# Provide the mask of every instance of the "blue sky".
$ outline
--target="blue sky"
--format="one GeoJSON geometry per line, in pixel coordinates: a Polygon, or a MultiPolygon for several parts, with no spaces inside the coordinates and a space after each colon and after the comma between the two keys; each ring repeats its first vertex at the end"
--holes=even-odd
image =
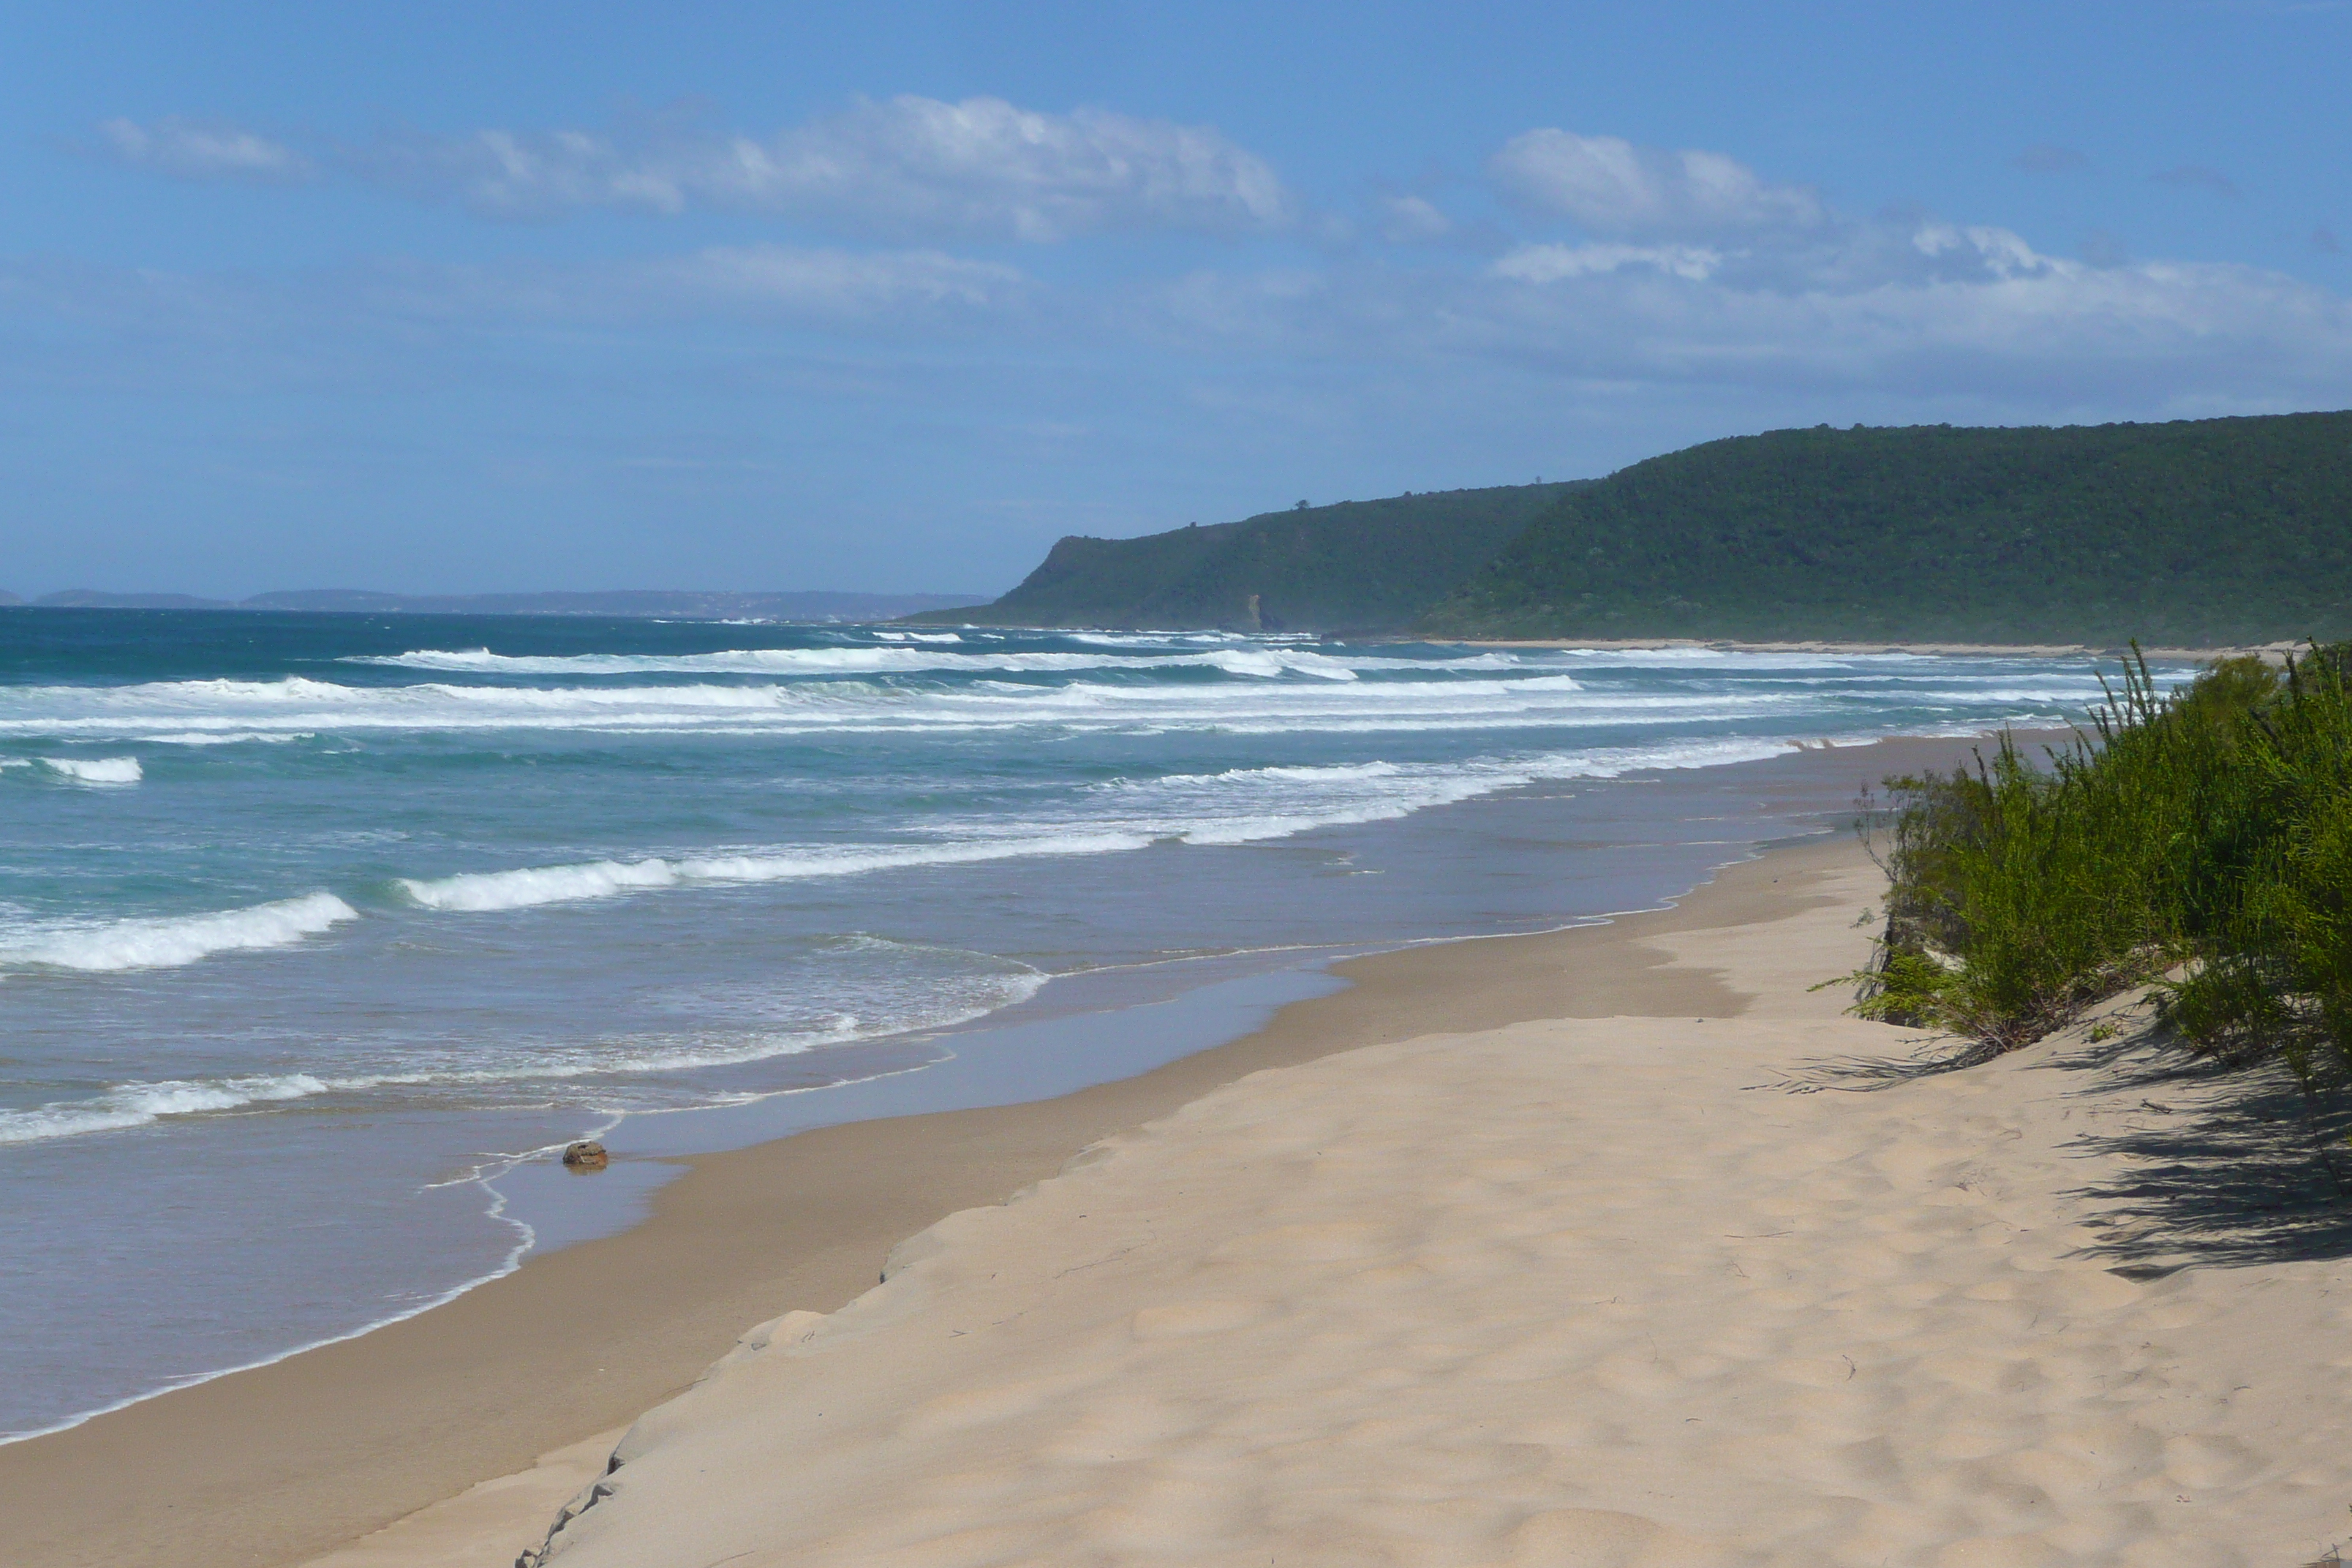
{"type": "Polygon", "coordinates": [[[2041,5],[520,5],[87,4],[0,10],[0,585],[26,594],[79,585],[229,595],[331,584],[426,591],[629,587],[1001,590],[1064,533],[1127,534],[1316,500],[1590,474],[1699,439],[1806,423],[2079,423],[2352,405],[2352,125],[2342,89],[2352,5],[2242,3],[2041,5]]]}

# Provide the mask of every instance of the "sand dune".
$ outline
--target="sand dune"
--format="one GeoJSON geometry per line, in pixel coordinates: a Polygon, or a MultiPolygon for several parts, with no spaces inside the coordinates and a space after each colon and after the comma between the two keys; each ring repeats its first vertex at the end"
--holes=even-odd
{"type": "Polygon", "coordinates": [[[1674,959],[1748,998],[1738,1017],[1566,1020],[1384,1044],[1252,1076],[1096,1149],[1009,1205],[960,1212],[898,1249],[883,1284],[833,1314],[792,1313],[755,1331],[695,1388],[637,1422],[592,1501],[551,1538],[559,1568],[844,1563],[903,1568],[1027,1563],[1715,1565],[2307,1563],[2348,1531],[2352,1268],[2326,1259],[2177,1270],[2115,1251],[2130,1159],[2110,1146],[2155,1116],[2196,1116],[2203,1088],[2176,1084],[2160,1104],[2136,1077],[2086,1067],[2079,1034],[1979,1068],[1860,1093],[1818,1063],[1904,1047],[1902,1032],[1845,1019],[1800,985],[1854,960],[1874,875],[1851,865],[1826,900],[1776,923],[1661,935],[1674,959]]]}

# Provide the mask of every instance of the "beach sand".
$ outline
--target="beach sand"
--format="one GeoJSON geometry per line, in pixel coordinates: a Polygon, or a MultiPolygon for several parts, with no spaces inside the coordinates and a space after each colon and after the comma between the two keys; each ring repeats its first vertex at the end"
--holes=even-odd
{"type": "Polygon", "coordinates": [[[1070,1564],[1952,1565],[2310,1563],[2342,1537],[2352,1490],[2352,1269],[2331,1257],[2189,1268],[2198,1241],[2132,1222],[2145,1131],[2216,1110],[2216,1085],[2077,1031],[1982,1068],[1909,1079],[1857,1076],[1850,1063],[1904,1051],[1902,1032],[1847,1019],[1807,984],[1863,955],[1878,877],[1849,854],[1814,852],[1779,919],[1654,932],[1646,940],[1732,1015],[1558,1019],[1418,1037],[1258,1073],[1097,1146],[1013,1203],[958,1213],[894,1250],[883,1283],[832,1314],[796,1310],[754,1329],[692,1391],[638,1419],[550,1548],[561,1568],[845,1563],[896,1568],[1070,1564]]]}
{"type": "Polygon", "coordinates": [[[561,1565],[775,1563],[2305,1563],[2351,1521],[2341,1227],[2258,1217],[2217,1229],[2180,1153],[2227,1121],[2213,1086],[2078,1031],[1986,1068],[1861,1092],[1823,1060],[1911,1051],[1911,1036],[1837,1016],[1843,996],[1803,989],[1865,955],[1877,874],[1843,837],[1736,865],[1673,910],[1556,934],[1438,944],[1349,963],[1350,990],[1286,1009],[1261,1032],[1136,1079],[1049,1101],[829,1129],[695,1162],[635,1230],[561,1251],[410,1322],[158,1398],[0,1454],[9,1563],[506,1568],[625,1439],[606,1495],[557,1535],[561,1565]]]}

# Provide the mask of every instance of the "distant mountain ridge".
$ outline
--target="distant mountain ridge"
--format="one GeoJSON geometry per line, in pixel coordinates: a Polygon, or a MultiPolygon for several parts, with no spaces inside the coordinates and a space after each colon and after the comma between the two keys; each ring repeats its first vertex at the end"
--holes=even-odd
{"type": "Polygon", "coordinates": [[[1814,427],[1713,441],[1637,463],[1600,480],[1451,491],[1287,511],[1123,540],[1066,537],[1020,585],[991,605],[912,619],[1033,626],[1398,633],[1442,639],[1836,641],[2224,646],[2352,636],[2352,411],[2066,427],[1814,427]]]}
{"type": "Polygon", "coordinates": [[[1392,631],[1408,626],[1465,579],[1538,515],[1581,482],[1449,490],[1267,512],[1244,520],[1120,540],[1066,536],[1024,581],[1000,599],[974,609],[930,612],[908,618],[920,622],[1045,627],[1279,630],[1339,633],[1392,631]]]}
{"type": "MultiPolygon", "coordinates": [[[[875,594],[845,592],[746,593],[667,591],[562,592],[473,595],[401,595],[359,590],[274,591],[235,602],[170,594],[117,594],[70,589],[30,601],[34,606],[125,609],[206,609],[323,613],[543,615],[839,622],[889,620],[918,611],[981,604],[983,595],[875,594]]],[[[0,605],[25,604],[13,595],[0,594],[0,605]]]]}
{"type": "Polygon", "coordinates": [[[1638,463],[1561,499],[1420,620],[1425,634],[1467,638],[1701,637],[2119,644],[2126,639],[2204,647],[2352,635],[2352,412],[2065,427],[1799,429],[1715,441],[1638,463]]]}

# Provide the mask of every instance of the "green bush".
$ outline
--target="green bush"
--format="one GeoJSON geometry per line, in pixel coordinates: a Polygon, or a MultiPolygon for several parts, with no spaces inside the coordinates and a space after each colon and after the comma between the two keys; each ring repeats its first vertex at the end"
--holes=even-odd
{"type": "Polygon", "coordinates": [[[2209,801],[2182,923],[2196,960],[2193,971],[2172,990],[2172,1011],[2188,1036],[2208,1050],[2239,1059],[2281,1058],[2306,1078],[2323,1068],[2352,1069],[2352,692],[2346,682],[2352,646],[2340,646],[2295,663],[2276,697],[2256,707],[2240,728],[2242,743],[2209,801]]]}
{"type": "Polygon", "coordinates": [[[1858,1012],[1969,1036],[1996,1052],[2031,1042],[2125,988],[2165,977],[2167,1008],[2193,1047],[2232,1060],[2282,1059],[2306,1077],[2322,1068],[2352,1069],[2352,644],[2336,646],[2275,668],[2249,658],[2220,661],[2183,689],[2160,698],[2139,659],[2076,742],[2033,765],[2004,734],[1991,757],[1948,775],[1893,779],[1887,932],[1858,1012]]]}

